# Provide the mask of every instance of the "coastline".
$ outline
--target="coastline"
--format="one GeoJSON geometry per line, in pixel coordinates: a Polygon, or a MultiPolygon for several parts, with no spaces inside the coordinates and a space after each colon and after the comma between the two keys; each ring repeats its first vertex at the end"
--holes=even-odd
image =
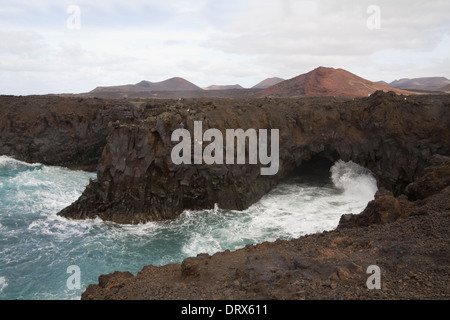
{"type": "Polygon", "coordinates": [[[155,220],[154,212],[145,212],[157,202],[160,220],[176,217],[183,209],[207,208],[219,199],[233,208],[242,209],[258,199],[280,181],[294,173],[305,163],[314,168],[323,161],[326,166],[337,159],[352,160],[370,170],[376,176],[379,192],[362,213],[342,216],[338,229],[293,240],[250,245],[242,249],[188,258],[181,263],[157,267],[147,266],[135,276],[127,272],[117,272],[99,277],[98,284],[91,284],[82,295],[82,299],[413,299],[448,299],[449,248],[448,225],[449,201],[449,138],[448,95],[404,97],[389,93],[377,92],[368,98],[353,99],[326,97],[310,97],[298,99],[196,100],[151,100],[138,107],[126,101],[48,97],[2,97],[0,120],[3,127],[0,151],[20,160],[76,168],[96,167],[98,179],[92,180],[80,198],[62,211],[68,219],[87,219],[96,217],[125,224],[140,216],[144,221],[155,220]],[[222,129],[231,124],[235,127],[243,127],[243,123],[259,128],[273,126],[282,128],[280,156],[284,162],[279,176],[262,179],[244,165],[231,168],[183,167],[179,170],[166,165],[171,145],[170,132],[177,127],[181,116],[186,116],[188,126],[206,115],[211,124],[222,129]],[[372,290],[367,288],[368,266],[380,266],[382,289],[372,290]],[[172,212],[165,212],[173,203],[180,205],[172,212]],[[165,199],[177,201],[164,203],[165,199]],[[238,197],[245,194],[245,201],[238,197]]]}
{"type": "Polygon", "coordinates": [[[305,236],[291,240],[280,240],[253,245],[231,252],[225,251],[212,255],[202,254],[186,259],[180,264],[171,264],[157,267],[150,265],[146,266],[135,276],[128,272],[117,272],[99,277],[98,284],[90,284],[80,298],[86,300],[287,300],[448,300],[450,296],[448,285],[450,266],[450,238],[447,233],[450,226],[450,160],[441,157],[418,179],[408,188],[406,193],[397,198],[383,189],[361,214],[350,217],[342,217],[339,226],[334,230],[305,236]],[[378,266],[380,271],[380,289],[369,288],[370,266],[378,266]],[[413,201],[408,200],[417,196],[415,190],[420,190],[426,195],[413,201]],[[398,205],[402,214],[387,217],[386,213],[394,213],[398,205]],[[357,221],[350,225],[351,220],[357,221]]]}

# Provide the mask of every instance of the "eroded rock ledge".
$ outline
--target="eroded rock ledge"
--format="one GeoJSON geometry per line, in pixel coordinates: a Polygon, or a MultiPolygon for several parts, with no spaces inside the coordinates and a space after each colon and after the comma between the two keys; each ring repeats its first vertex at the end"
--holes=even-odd
{"type": "Polygon", "coordinates": [[[26,162],[69,167],[95,171],[106,142],[108,123],[119,119],[124,123],[132,123],[139,115],[131,104],[118,100],[105,100],[94,98],[67,98],[55,96],[0,96],[0,155],[7,155],[26,162]]]}
{"type": "Polygon", "coordinates": [[[215,204],[224,209],[244,209],[258,200],[282,179],[291,175],[304,161],[314,157],[323,157],[333,161],[340,159],[347,161],[351,160],[371,170],[377,178],[379,188],[383,187],[397,196],[422,172],[429,157],[434,154],[448,155],[450,151],[450,116],[449,112],[450,99],[449,95],[399,96],[393,93],[376,92],[371,97],[352,99],[321,97],[308,97],[297,99],[201,99],[153,100],[137,108],[138,118],[132,122],[119,120],[109,124],[106,144],[97,167],[98,179],[90,183],[80,198],[70,206],[61,211],[60,215],[74,219],[99,218],[120,223],[135,223],[176,218],[185,209],[213,208],[215,204]],[[194,121],[202,121],[203,131],[212,128],[218,129],[225,135],[225,129],[280,129],[280,169],[275,176],[261,176],[259,165],[174,165],[171,160],[171,150],[176,143],[171,141],[171,134],[183,122],[193,138],[194,121]]]}

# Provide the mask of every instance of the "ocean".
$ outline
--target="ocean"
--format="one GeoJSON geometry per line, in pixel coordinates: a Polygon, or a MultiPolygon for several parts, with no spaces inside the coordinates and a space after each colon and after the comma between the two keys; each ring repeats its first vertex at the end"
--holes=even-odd
{"type": "Polygon", "coordinates": [[[352,162],[336,161],[326,179],[314,179],[294,178],[285,180],[259,201],[244,211],[223,210],[217,207],[211,210],[185,211],[175,220],[134,225],[123,225],[98,219],[78,221],[70,220],[57,216],[57,212],[75,201],[81,194],[90,179],[96,179],[96,173],[70,170],[62,167],[26,163],[6,156],[0,156],[0,299],[49,300],[67,300],[78,299],[89,284],[98,283],[98,276],[116,271],[128,271],[135,274],[146,265],[161,265],[180,262],[187,257],[203,253],[213,254],[219,251],[240,249],[246,245],[281,239],[292,239],[303,235],[335,229],[342,214],[361,212],[377,191],[376,181],[370,172],[352,162]],[[76,281],[72,282],[74,274],[73,265],[78,270],[76,281]]]}

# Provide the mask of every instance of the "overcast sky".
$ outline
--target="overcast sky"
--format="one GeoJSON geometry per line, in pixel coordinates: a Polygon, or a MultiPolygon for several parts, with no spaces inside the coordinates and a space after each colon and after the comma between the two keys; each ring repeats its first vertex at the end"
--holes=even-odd
{"type": "Polygon", "coordinates": [[[342,68],[372,81],[433,76],[450,77],[450,0],[428,1],[330,0],[312,1],[290,0],[186,0],[147,1],[139,0],[118,1],[52,0],[29,1],[21,0],[0,0],[0,94],[24,95],[53,93],[86,92],[96,87],[134,83],[144,80],[155,82],[178,76],[192,82],[201,87],[212,85],[238,84],[248,88],[268,77],[291,78],[320,66],[342,68]]]}

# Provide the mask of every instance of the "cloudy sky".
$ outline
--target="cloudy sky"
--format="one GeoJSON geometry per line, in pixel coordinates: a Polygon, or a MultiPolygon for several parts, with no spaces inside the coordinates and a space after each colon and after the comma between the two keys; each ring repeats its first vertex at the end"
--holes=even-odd
{"type": "Polygon", "coordinates": [[[136,0],[121,1],[51,0],[30,1],[20,0],[0,0],[0,94],[13,94],[17,95],[79,92],[87,92],[98,86],[104,86],[136,83],[142,80],[157,82],[176,76],[182,77],[201,87],[217,84],[238,84],[248,88],[268,77],[291,78],[320,66],[342,68],[372,81],[433,76],[444,76],[450,79],[450,0],[417,1],[413,0],[388,1],[380,0],[339,1],[333,0],[310,1],[294,0],[136,0]]]}

